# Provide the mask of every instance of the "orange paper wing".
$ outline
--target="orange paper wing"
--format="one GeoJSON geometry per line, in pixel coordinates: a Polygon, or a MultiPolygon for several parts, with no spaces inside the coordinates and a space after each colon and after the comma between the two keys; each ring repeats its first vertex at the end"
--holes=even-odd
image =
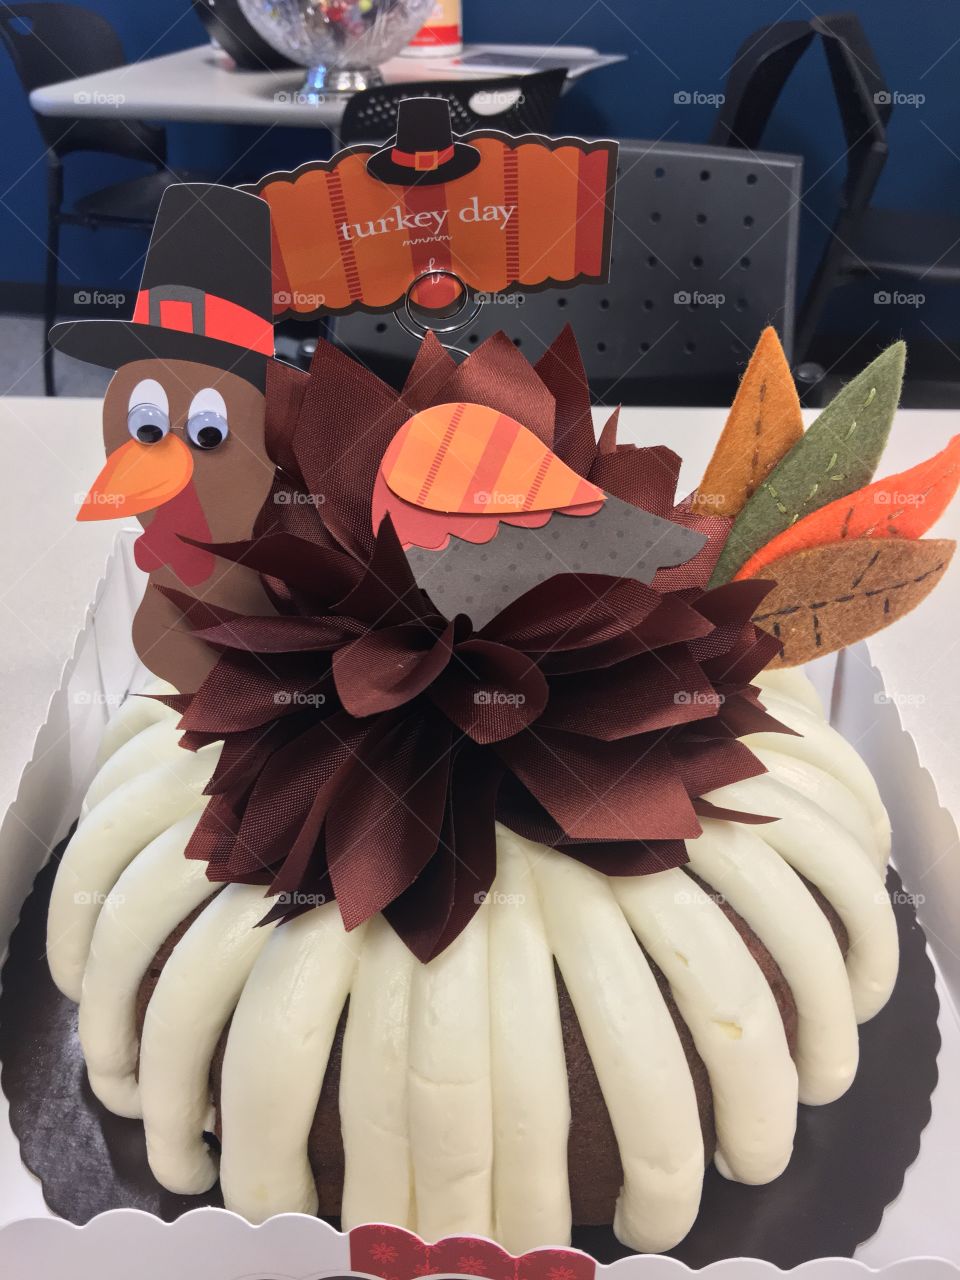
{"type": "Polygon", "coordinates": [[[394,437],[381,463],[381,472],[392,494],[419,508],[439,512],[507,519],[512,523],[529,514],[559,511],[576,515],[594,514],[604,502],[604,492],[569,468],[531,432],[514,419],[488,407],[470,403],[448,403],[430,407],[409,419],[394,437]]]}
{"type": "Polygon", "coordinates": [[[885,538],[916,539],[922,537],[941,515],[954,496],[960,483],[960,438],[959,434],[939,453],[908,470],[873,483],[844,498],[836,500],[790,526],[755,553],[736,574],[737,579],[757,577],[774,561],[802,549],[850,539],[885,538]]]}

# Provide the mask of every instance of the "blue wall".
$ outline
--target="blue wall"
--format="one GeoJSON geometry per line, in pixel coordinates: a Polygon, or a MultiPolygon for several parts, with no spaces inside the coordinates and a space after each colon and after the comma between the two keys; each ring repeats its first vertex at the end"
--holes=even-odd
{"type": "MultiPolygon", "coordinates": [[[[782,17],[807,18],[814,12],[801,2],[784,11],[769,0],[595,0],[464,0],[467,39],[578,43],[628,55],[627,63],[589,75],[563,99],[559,124],[563,131],[696,141],[709,135],[714,108],[674,103],[677,90],[717,93],[740,41],[756,27],[782,17]]],[[[859,12],[890,86],[901,93],[926,95],[922,107],[896,107],[890,129],[891,154],[876,203],[960,212],[960,7],[938,0],[847,0],[845,7],[859,12]]],[[[835,206],[843,171],[843,143],[821,49],[810,49],[778,106],[764,145],[805,155],[808,210],[802,221],[802,270],[809,271],[835,206]]],[[[42,277],[44,177],[39,136],[5,54],[0,50],[0,98],[3,146],[0,150],[0,281],[35,282],[42,277]]],[[[321,151],[324,139],[304,130],[275,129],[264,139],[248,128],[170,125],[171,163],[224,171],[244,152],[235,180],[304,160],[321,151]]],[[[200,43],[202,31],[186,0],[86,0],[116,26],[130,59],[156,55],[200,43]]],[[[145,239],[138,233],[66,231],[64,282],[135,288],[145,239]]],[[[914,316],[879,314],[880,328],[923,329],[923,317],[939,316],[938,333],[960,339],[960,317],[930,288],[932,308],[914,316]]],[[[88,157],[74,159],[74,192],[128,175],[129,165],[88,157]]],[[[831,309],[830,326],[842,330],[857,294],[831,309]]]]}

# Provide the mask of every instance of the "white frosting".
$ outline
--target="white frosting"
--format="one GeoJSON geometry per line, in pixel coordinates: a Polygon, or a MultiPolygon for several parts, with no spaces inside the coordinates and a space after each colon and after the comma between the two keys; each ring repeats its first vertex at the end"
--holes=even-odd
{"type": "Polygon", "coordinates": [[[538,1246],[568,1242],[571,1230],[571,1209],[567,1170],[567,1147],[570,1116],[569,1092],[552,952],[547,939],[534,880],[518,837],[498,826],[497,877],[489,898],[491,1046],[494,1116],[494,1236],[508,1251],[520,1255],[538,1246]]]}
{"type": "Polygon", "coordinates": [[[133,1118],[142,1115],[136,1074],[139,1048],[136,1020],[139,987],[153,959],[168,935],[219,887],[206,878],[206,863],[184,858],[184,850],[202,814],[198,808],[154,839],[121,875],[98,917],[83,978],[79,1015],[79,1034],[92,1091],[113,1113],[133,1118]]]}
{"type": "Polygon", "coordinates": [[[836,776],[861,798],[870,813],[877,847],[881,850],[884,865],[889,857],[891,842],[890,822],[872,774],[852,746],[826,722],[811,714],[789,699],[780,698],[768,690],[761,690],[761,700],[768,711],[785,725],[797,731],[794,735],[779,733],[763,733],[746,736],[743,740],[752,750],[754,745],[800,757],[836,776]]]}
{"type": "Polygon", "coordinates": [[[316,1185],[306,1149],[336,1029],[364,940],[364,925],[347,935],[334,902],[314,908],[273,931],[255,963],[235,1009],[227,1041],[221,1082],[222,1150],[220,1177],[225,1206],[258,1224],[275,1213],[292,1211],[316,1214],[318,1204],[316,1185]]]}
{"type": "Polygon", "coordinates": [[[126,742],[147,727],[161,720],[175,726],[179,716],[173,710],[155,699],[152,695],[176,693],[175,688],[169,683],[158,680],[148,685],[141,694],[128,697],[104,729],[97,758],[98,768],[126,742]]]}
{"type": "Polygon", "coordinates": [[[691,869],[712,887],[753,930],[781,969],[795,1002],[797,1014],[796,1061],[800,1102],[826,1104],[841,1096],[852,1082],[858,1062],[858,1034],[852,999],[842,955],[827,918],[793,869],[750,826],[704,819],[702,836],[686,842],[691,869]]]}
{"type": "MultiPolygon", "coordinates": [[[[273,926],[257,927],[270,908],[261,886],[229,885],[208,904],[174,948],[162,972],[147,1009],[142,1038],[139,1073],[141,1099],[149,1163],[155,1177],[166,1189],[184,1194],[200,1194],[215,1183],[218,1169],[201,1135],[214,1127],[214,1115],[209,1086],[210,1066],[218,1040],[234,1008],[258,954],[270,936],[273,926]]],[[[261,1043],[259,1053],[269,1047],[261,1043]]]]}
{"type": "Polygon", "coordinates": [[[798,703],[819,719],[825,719],[823,706],[818,693],[813,684],[805,674],[798,668],[766,669],[753,678],[752,683],[778,696],[790,699],[798,703]]]}
{"type": "Polygon", "coordinates": [[[491,1236],[493,1140],[488,979],[488,908],[484,905],[450,946],[428,964],[416,964],[412,972],[408,1074],[408,1111],[417,1232],[429,1243],[450,1235],[469,1234],[491,1236]]]}
{"type": "Polygon", "coordinates": [[[81,819],[111,792],[123,783],[142,774],[153,767],[169,764],[178,759],[184,750],[179,744],[181,733],[176,726],[176,720],[164,717],[139,732],[117,748],[101,766],[88,789],[81,810],[81,819]]]}
{"type": "Polygon", "coordinates": [[[752,750],[775,779],[797,791],[826,812],[845,829],[871,863],[880,871],[885,867],[886,856],[879,842],[869,813],[861,798],[842,781],[827,771],[797,756],[752,745],[752,750]]]}
{"type": "Polygon", "coordinates": [[[47,949],[51,975],[62,993],[79,1002],[83,975],[93,931],[103,903],[132,858],[165,829],[204,803],[203,792],[220,753],[220,743],[195,752],[186,751],[169,764],[159,765],[120,785],[80,822],[65,852],[52,889],[47,928],[47,949]]]}
{"type": "Polygon", "coordinates": [[[407,1107],[407,1085],[410,994],[414,957],[381,915],[369,921],[350,993],[349,1015],[343,1040],[339,1100],[345,1159],[341,1222],[344,1232],[363,1223],[387,1222],[409,1228],[413,1226],[412,1175],[407,1107]]]}
{"type": "Polygon", "coordinates": [[[845,963],[858,1022],[867,1021],[886,1003],[896,979],[899,953],[896,924],[882,878],[845,830],[816,805],[767,775],[730,785],[711,793],[708,799],[725,806],[784,819],[752,828],[805,878],[816,886],[837,912],[847,931],[849,946],[845,963]]]}
{"type": "Polygon", "coordinates": [[[616,878],[612,882],[616,897],[642,945],[669,982],[672,995],[708,1072],[713,1097],[717,1145],[715,1164],[725,1176],[745,1183],[765,1183],[780,1175],[790,1158],[795,1131],[798,1084],[777,1003],[759,968],[737,932],[716,903],[682,870],[672,870],[641,877],[616,878]]]}
{"type": "Polygon", "coordinates": [[[540,846],[518,841],[528,850],[551,943],[594,1064],[619,1147],[624,1179],[615,1214],[614,1228],[619,1239],[636,1250],[657,1252],[672,1247],[689,1231],[698,1211],[704,1168],[704,1152],[695,1091],[680,1039],[653,975],[605,877],[570,858],[540,846]]]}

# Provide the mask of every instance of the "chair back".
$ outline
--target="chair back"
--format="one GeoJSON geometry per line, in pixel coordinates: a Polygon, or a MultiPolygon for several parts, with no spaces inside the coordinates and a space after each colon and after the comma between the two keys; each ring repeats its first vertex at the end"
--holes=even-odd
{"type": "MultiPolygon", "coordinates": [[[[126,61],[120,40],[111,24],[100,15],[78,5],[58,3],[0,4],[0,38],[8,51],[25,94],[47,85],[90,75],[124,65],[126,61]]],[[[137,122],[88,118],[47,117],[33,113],[47,150],[57,157],[84,150],[100,151],[161,164],[165,161],[165,135],[163,130],[137,122]]]]}
{"type": "Polygon", "coordinates": [[[847,162],[841,204],[826,246],[805,297],[798,322],[797,357],[802,361],[809,349],[831,292],[858,264],[849,247],[856,241],[860,222],[871,201],[888,156],[887,128],[892,112],[892,97],[862,26],[854,13],[844,13],[815,18],[811,24],[822,38],[847,147],[847,162]]]}
{"type": "MultiPolygon", "coordinates": [[[[567,320],[574,326],[593,393],[611,401],[658,403],[722,403],[736,383],[736,374],[766,324],[777,326],[789,356],[792,340],[795,265],[802,161],[795,157],[704,146],[628,141],[621,143],[612,248],[611,278],[607,284],[518,294],[517,298],[487,303],[471,327],[449,338],[454,345],[467,350],[500,328],[534,362],[567,320]]],[[[416,342],[389,316],[354,316],[337,319],[333,325],[334,339],[396,385],[416,352],[416,342]]]]}
{"type": "Polygon", "coordinates": [[[361,142],[384,142],[395,132],[397,105],[402,99],[421,96],[442,97],[449,103],[453,132],[461,133],[480,128],[491,128],[515,135],[531,132],[548,132],[551,126],[555,109],[566,79],[566,71],[561,67],[546,71],[499,78],[464,81],[430,81],[379,86],[353,95],[346,104],[339,131],[340,143],[345,146],[361,142]]]}
{"type": "Polygon", "coordinates": [[[814,38],[814,30],[809,21],[784,21],[761,28],[749,35],[739,48],[726,80],[724,94],[709,141],[714,145],[757,149],[778,97],[795,66],[814,38]]]}

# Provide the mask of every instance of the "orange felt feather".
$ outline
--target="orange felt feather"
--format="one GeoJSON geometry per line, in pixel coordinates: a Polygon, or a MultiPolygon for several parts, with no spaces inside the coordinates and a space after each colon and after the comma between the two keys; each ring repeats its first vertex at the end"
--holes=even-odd
{"type": "Polygon", "coordinates": [[[774,467],[804,434],[799,401],[789,366],[775,330],[768,326],[762,333],[745,372],[721,435],[693,500],[694,510],[700,513],[734,517],[774,467]]]}
{"type": "Polygon", "coordinates": [[[756,577],[772,562],[799,550],[850,539],[883,538],[917,539],[923,536],[945,510],[960,484],[960,438],[959,434],[939,453],[907,470],[875,482],[814,512],[790,526],[757,551],[735,575],[736,579],[756,577]]]}

